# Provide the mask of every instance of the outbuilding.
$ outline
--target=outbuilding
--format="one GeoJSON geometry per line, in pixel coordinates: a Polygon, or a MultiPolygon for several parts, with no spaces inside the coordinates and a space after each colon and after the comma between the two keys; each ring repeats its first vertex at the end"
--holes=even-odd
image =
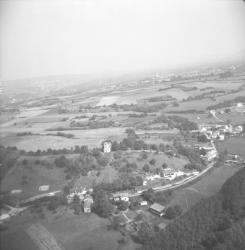
{"type": "Polygon", "coordinates": [[[150,210],[151,212],[160,216],[163,216],[165,213],[165,207],[157,203],[154,203],[151,207],[150,205],[150,210]]]}

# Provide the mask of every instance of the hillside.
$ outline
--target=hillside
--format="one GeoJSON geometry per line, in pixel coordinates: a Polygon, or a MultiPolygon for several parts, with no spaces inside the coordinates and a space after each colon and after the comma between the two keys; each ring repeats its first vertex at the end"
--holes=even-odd
{"type": "Polygon", "coordinates": [[[142,248],[142,250],[155,250],[159,249],[166,250],[180,250],[184,249],[207,250],[212,250],[245,249],[245,167],[225,182],[220,191],[216,195],[206,199],[204,199],[186,213],[177,219],[164,230],[154,234],[154,236],[150,238],[142,248]]]}

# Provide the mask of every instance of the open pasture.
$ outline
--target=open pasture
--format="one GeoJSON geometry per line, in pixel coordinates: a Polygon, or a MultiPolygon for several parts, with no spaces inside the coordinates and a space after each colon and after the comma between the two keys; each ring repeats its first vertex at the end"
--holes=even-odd
{"type": "Polygon", "coordinates": [[[4,178],[1,183],[1,191],[10,191],[14,189],[20,189],[24,191],[17,196],[24,199],[36,195],[41,194],[38,188],[42,185],[50,185],[50,192],[57,190],[62,189],[66,182],[65,179],[65,174],[63,169],[58,168],[54,165],[52,157],[20,157],[18,161],[14,167],[8,172],[4,178]],[[48,164],[46,165],[36,164],[35,161],[36,159],[43,160],[48,164]],[[22,162],[25,159],[27,159],[28,163],[24,165],[22,162]]]}
{"type": "Polygon", "coordinates": [[[239,125],[245,123],[245,113],[239,112],[231,112],[233,113],[224,114],[226,113],[222,114],[217,114],[217,117],[225,121],[230,120],[233,125],[239,125]]]}
{"type": "Polygon", "coordinates": [[[107,249],[118,249],[118,241],[121,237],[120,233],[112,230],[108,231],[107,227],[109,224],[109,220],[101,218],[94,214],[87,215],[83,213],[79,215],[71,215],[67,214],[63,216],[59,219],[50,223],[43,223],[50,233],[51,232],[56,239],[64,245],[66,249],[72,250],[76,250],[81,249],[81,250],[92,249],[109,250],[107,249]]]}
{"type": "Polygon", "coordinates": [[[208,173],[201,179],[197,182],[190,186],[186,187],[182,189],[178,189],[174,191],[174,197],[171,201],[169,205],[171,206],[177,204],[179,205],[186,211],[191,207],[194,205],[203,198],[205,198],[213,195],[218,192],[226,180],[229,178],[236,172],[241,168],[237,167],[227,167],[223,166],[218,168],[217,168],[208,173]]]}
{"type": "MultiPolygon", "coordinates": [[[[217,79],[219,80],[214,80],[203,82],[196,82],[186,83],[185,85],[189,87],[196,87],[199,89],[209,88],[212,87],[213,89],[214,90],[221,90],[219,89],[226,90],[233,90],[239,88],[242,84],[243,86],[244,82],[240,80],[232,79],[229,81],[225,80],[221,80],[217,79]]],[[[212,89],[209,89],[207,90],[201,92],[208,92],[212,90],[212,89]]]]}
{"type": "MultiPolygon", "coordinates": [[[[103,128],[99,129],[77,130],[67,130],[61,132],[72,134],[74,135],[74,138],[68,138],[57,136],[34,135],[18,136],[13,135],[1,138],[1,144],[8,146],[15,146],[19,149],[22,149],[27,151],[46,150],[49,148],[55,149],[59,149],[75,147],[77,145],[87,145],[91,148],[96,147],[100,147],[102,141],[106,139],[117,140],[121,140],[125,135],[125,128],[119,127],[121,128],[103,128]]],[[[50,133],[57,133],[57,131],[46,131],[45,134],[50,133]]]]}
{"type": "Polygon", "coordinates": [[[245,157],[245,137],[243,136],[239,136],[241,137],[232,137],[218,143],[218,144],[220,151],[222,151],[227,150],[229,154],[230,153],[233,154],[237,154],[243,157],[245,157]]]}

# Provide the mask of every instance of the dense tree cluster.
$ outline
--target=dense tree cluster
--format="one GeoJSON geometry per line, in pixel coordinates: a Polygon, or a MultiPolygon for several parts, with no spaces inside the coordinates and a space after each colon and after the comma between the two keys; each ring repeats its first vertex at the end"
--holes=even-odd
{"type": "Polygon", "coordinates": [[[168,118],[172,121],[174,122],[174,127],[179,129],[180,130],[194,130],[198,129],[198,125],[194,122],[189,121],[188,119],[180,116],[172,115],[174,116],[169,116],[168,118]]]}
{"type": "MultiPolygon", "coordinates": [[[[56,166],[61,168],[65,168],[65,172],[71,176],[81,174],[85,177],[89,171],[94,170],[100,170],[101,166],[105,166],[107,165],[109,161],[107,157],[102,154],[100,150],[94,149],[93,151],[86,153],[82,153],[76,158],[70,159],[66,157],[63,155],[57,158],[56,158],[54,162],[56,166]]],[[[84,152],[86,151],[85,149],[84,152]]]]}
{"type": "Polygon", "coordinates": [[[15,147],[8,147],[6,148],[2,146],[0,146],[0,178],[3,178],[6,172],[14,165],[21,154],[21,152],[15,147]]]}
{"type": "Polygon", "coordinates": [[[114,104],[109,107],[113,108],[115,110],[131,111],[135,112],[146,113],[152,113],[157,112],[161,110],[166,108],[168,104],[161,102],[162,103],[153,104],[153,105],[145,103],[146,104],[130,104],[120,105],[114,104]]]}
{"type": "Polygon", "coordinates": [[[202,134],[203,135],[198,135],[197,138],[198,142],[200,142],[205,143],[209,141],[209,140],[206,135],[202,134]]]}
{"type": "Polygon", "coordinates": [[[180,116],[175,115],[169,116],[164,115],[166,114],[161,114],[161,115],[155,118],[153,122],[156,123],[167,123],[169,128],[176,128],[180,130],[194,130],[198,129],[198,125],[194,122],[189,121],[188,119],[180,116]]]}
{"type": "Polygon", "coordinates": [[[99,190],[99,189],[104,190],[110,192],[115,192],[124,190],[128,190],[133,189],[138,186],[140,186],[143,184],[143,180],[141,176],[133,176],[126,173],[122,174],[121,174],[119,179],[117,179],[110,183],[101,183],[94,187],[94,189],[99,190]]]}
{"type": "Polygon", "coordinates": [[[90,119],[88,122],[73,122],[70,124],[72,128],[73,127],[77,127],[85,129],[91,129],[106,128],[115,126],[115,125],[113,121],[95,121],[90,119]]]}
{"type": "Polygon", "coordinates": [[[98,214],[98,215],[102,217],[106,217],[110,216],[113,210],[113,206],[109,199],[109,198],[106,192],[103,190],[96,189],[94,193],[94,200],[93,211],[98,214]]]}
{"type": "Polygon", "coordinates": [[[166,209],[165,217],[168,219],[173,219],[181,215],[182,211],[182,208],[178,205],[174,205],[176,206],[171,206],[166,209]]]}
{"type": "Polygon", "coordinates": [[[183,146],[182,144],[176,141],[175,140],[174,145],[176,149],[179,154],[183,155],[188,158],[191,164],[186,165],[186,168],[190,169],[195,169],[199,171],[202,170],[202,169],[204,166],[205,165],[203,160],[201,159],[200,155],[200,151],[192,148],[183,146]]]}
{"type": "Polygon", "coordinates": [[[155,192],[153,192],[155,191],[151,188],[142,193],[142,195],[141,195],[143,199],[150,202],[151,203],[157,202],[163,204],[167,204],[172,198],[172,191],[155,192]]]}

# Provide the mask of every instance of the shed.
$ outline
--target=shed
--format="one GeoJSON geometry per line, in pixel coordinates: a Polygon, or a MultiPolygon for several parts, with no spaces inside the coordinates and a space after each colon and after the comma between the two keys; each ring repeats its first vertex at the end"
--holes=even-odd
{"type": "Polygon", "coordinates": [[[157,203],[154,203],[151,207],[150,205],[150,210],[151,212],[160,216],[163,216],[165,213],[165,207],[157,203]]]}

